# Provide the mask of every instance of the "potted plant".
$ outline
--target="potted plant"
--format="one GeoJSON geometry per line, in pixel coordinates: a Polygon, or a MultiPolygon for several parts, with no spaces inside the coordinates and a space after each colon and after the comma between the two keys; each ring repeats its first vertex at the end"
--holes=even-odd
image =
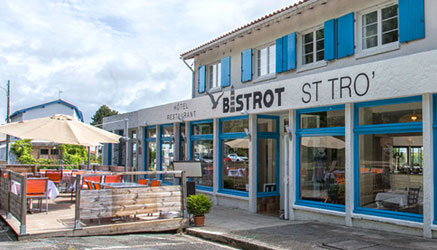
{"type": "Polygon", "coordinates": [[[209,197],[203,194],[199,194],[197,195],[190,195],[187,199],[187,207],[188,213],[193,215],[194,217],[194,221],[196,226],[204,226],[205,214],[209,213],[212,205],[211,201],[209,197]]]}

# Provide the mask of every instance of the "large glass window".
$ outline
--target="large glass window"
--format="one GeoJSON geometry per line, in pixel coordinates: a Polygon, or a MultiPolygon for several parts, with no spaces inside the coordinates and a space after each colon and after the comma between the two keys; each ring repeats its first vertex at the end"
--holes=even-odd
{"type": "Polygon", "coordinates": [[[207,186],[209,187],[213,187],[213,140],[195,140],[192,144],[193,160],[201,162],[202,173],[202,177],[194,178],[197,185],[207,186]]]}
{"type": "Polygon", "coordinates": [[[262,195],[266,196],[274,196],[278,195],[279,189],[279,168],[278,164],[279,150],[279,116],[263,115],[258,115],[257,120],[257,129],[258,133],[257,148],[257,193],[271,193],[262,195]]]}
{"type": "Polygon", "coordinates": [[[259,77],[267,75],[272,74],[275,72],[276,54],[276,48],[275,44],[274,44],[263,47],[257,50],[256,58],[257,66],[257,76],[259,77]]]}
{"type": "Polygon", "coordinates": [[[213,157],[214,153],[213,148],[213,120],[206,120],[204,121],[197,121],[191,123],[191,159],[195,161],[200,161],[202,170],[202,177],[194,178],[195,183],[208,189],[212,189],[213,185],[213,157]]]}
{"type": "Polygon", "coordinates": [[[423,167],[422,160],[423,144],[422,132],[417,133],[372,134],[359,135],[359,163],[360,199],[359,205],[363,207],[412,213],[423,214],[423,167]]]}
{"type": "Polygon", "coordinates": [[[248,162],[249,152],[248,154],[249,140],[246,138],[237,138],[233,139],[227,139],[222,141],[222,164],[223,187],[226,189],[233,189],[241,191],[248,191],[248,162]]]}
{"type": "Polygon", "coordinates": [[[359,125],[370,125],[396,123],[422,122],[422,102],[413,102],[411,103],[400,103],[380,106],[376,106],[364,107],[359,109],[359,125]]]}
{"type": "Polygon", "coordinates": [[[314,136],[312,137],[302,137],[300,141],[300,171],[301,191],[300,195],[301,199],[306,200],[318,201],[324,203],[345,204],[345,136],[314,136]]]}
{"type": "Polygon", "coordinates": [[[310,64],[315,62],[322,61],[324,58],[324,30],[323,28],[304,34],[302,37],[302,56],[303,54],[302,64],[310,64]]]}
{"type": "Polygon", "coordinates": [[[392,43],[398,41],[398,4],[394,5],[388,6],[371,11],[361,15],[361,35],[362,37],[361,46],[363,50],[372,48],[392,43]]]}
{"type": "Polygon", "coordinates": [[[225,118],[220,120],[221,132],[219,136],[220,138],[220,169],[221,173],[220,186],[220,190],[232,190],[234,194],[239,194],[247,196],[247,193],[242,193],[248,191],[249,187],[248,188],[249,146],[249,139],[244,131],[248,128],[248,122],[247,115],[243,117],[233,118],[225,118]]]}
{"type": "Polygon", "coordinates": [[[344,211],[345,197],[345,140],[344,131],[345,117],[344,106],[333,106],[335,107],[318,108],[298,111],[298,121],[296,133],[298,137],[297,141],[298,176],[297,182],[299,183],[298,204],[321,207],[329,209],[344,211]]]}
{"type": "Polygon", "coordinates": [[[410,97],[401,99],[356,104],[355,112],[358,125],[355,129],[358,149],[358,156],[356,170],[359,182],[358,211],[365,213],[369,211],[376,211],[383,216],[390,217],[397,213],[407,219],[420,221],[423,213],[423,152],[422,119],[421,97],[410,97]]]}
{"type": "Polygon", "coordinates": [[[156,157],[157,153],[156,134],[156,127],[149,127],[145,129],[145,131],[146,157],[146,165],[145,169],[149,171],[153,171],[157,170],[156,165],[157,164],[156,157]]]}
{"type": "Polygon", "coordinates": [[[170,171],[174,169],[173,167],[174,155],[174,135],[173,131],[174,131],[173,125],[162,125],[161,128],[161,166],[160,170],[165,171],[170,171]]]}

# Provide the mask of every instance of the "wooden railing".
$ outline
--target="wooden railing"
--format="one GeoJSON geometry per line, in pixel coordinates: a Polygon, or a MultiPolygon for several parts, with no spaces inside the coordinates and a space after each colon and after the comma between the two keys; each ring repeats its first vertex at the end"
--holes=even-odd
{"type": "Polygon", "coordinates": [[[14,172],[2,169],[0,172],[1,185],[0,188],[0,196],[1,208],[7,212],[7,217],[9,218],[13,215],[20,223],[20,234],[26,234],[26,224],[27,202],[27,179],[26,175],[22,175],[14,172]],[[14,187],[15,192],[12,192],[12,185],[16,185],[14,187]]]}
{"type": "Polygon", "coordinates": [[[152,176],[167,175],[172,175],[180,179],[180,184],[166,185],[155,187],[151,187],[113,188],[94,190],[83,190],[81,181],[84,176],[94,176],[97,174],[81,175],[76,175],[76,200],[75,223],[75,229],[80,229],[81,225],[80,221],[84,219],[99,219],[115,217],[132,216],[136,216],[145,214],[162,213],[173,211],[178,212],[180,217],[184,217],[186,204],[185,177],[184,171],[146,171],[144,172],[127,172],[117,173],[117,175],[123,175],[125,179],[135,179],[134,176],[139,176],[148,175],[152,176]]]}

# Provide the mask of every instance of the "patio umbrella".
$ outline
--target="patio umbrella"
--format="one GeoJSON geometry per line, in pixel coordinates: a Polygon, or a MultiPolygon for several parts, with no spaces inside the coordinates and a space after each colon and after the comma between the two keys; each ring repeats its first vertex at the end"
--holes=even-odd
{"type": "Polygon", "coordinates": [[[120,136],[104,130],[84,123],[76,120],[70,116],[61,114],[57,114],[50,117],[41,118],[17,122],[5,124],[0,126],[0,133],[2,133],[24,139],[32,139],[41,140],[64,144],[69,144],[87,146],[97,146],[103,143],[119,143],[120,136]]]}
{"type": "Polygon", "coordinates": [[[232,141],[225,142],[225,144],[232,148],[249,148],[249,140],[247,139],[236,139],[234,140],[230,140],[232,141]]]}
{"type": "Polygon", "coordinates": [[[319,136],[315,137],[302,137],[301,139],[301,143],[302,145],[307,147],[324,148],[337,149],[341,149],[345,148],[345,143],[344,141],[339,139],[332,136],[319,136]]]}

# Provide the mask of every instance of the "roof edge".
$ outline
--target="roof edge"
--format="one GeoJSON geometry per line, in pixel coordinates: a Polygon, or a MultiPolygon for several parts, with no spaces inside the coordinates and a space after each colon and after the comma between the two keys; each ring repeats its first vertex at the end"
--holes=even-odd
{"type": "Polygon", "coordinates": [[[304,0],[275,11],[271,13],[257,19],[247,24],[235,29],[216,38],[184,53],[180,54],[180,59],[185,60],[189,59],[193,59],[197,54],[211,47],[219,44],[239,36],[243,33],[269,22],[287,15],[299,10],[300,9],[320,2],[322,5],[328,1],[326,0],[304,0]]]}

